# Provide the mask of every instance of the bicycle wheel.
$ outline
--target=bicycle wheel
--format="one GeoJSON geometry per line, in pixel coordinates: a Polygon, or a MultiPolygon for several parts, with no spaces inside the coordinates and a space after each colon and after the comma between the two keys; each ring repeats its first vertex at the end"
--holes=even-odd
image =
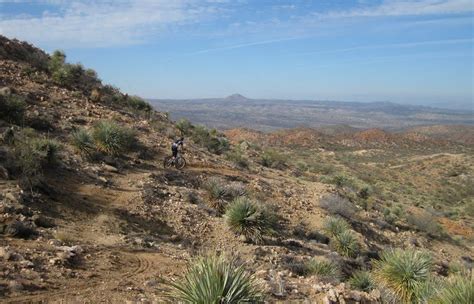
{"type": "Polygon", "coordinates": [[[165,158],[163,162],[163,167],[166,168],[170,168],[173,164],[173,158],[172,156],[169,156],[165,157],[165,158]]]}
{"type": "Polygon", "coordinates": [[[175,162],[175,166],[177,169],[181,169],[185,167],[186,165],[186,160],[182,157],[178,157],[175,162]]]}

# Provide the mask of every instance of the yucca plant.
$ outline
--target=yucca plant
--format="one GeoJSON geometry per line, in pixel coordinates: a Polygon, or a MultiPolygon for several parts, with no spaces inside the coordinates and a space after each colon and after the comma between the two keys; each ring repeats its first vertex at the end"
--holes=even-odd
{"type": "Polygon", "coordinates": [[[120,126],[113,122],[107,121],[101,121],[95,125],[93,131],[93,137],[96,146],[98,150],[103,152],[109,155],[118,155],[123,152],[130,148],[133,143],[135,139],[134,133],[130,130],[120,126]]]}
{"type": "Polygon", "coordinates": [[[168,284],[173,288],[168,295],[173,303],[225,304],[226,303],[263,303],[264,297],[259,284],[254,276],[245,271],[244,267],[236,263],[235,259],[229,259],[222,256],[210,255],[198,258],[188,269],[184,277],[177,282],[172,282],[168,284]]]}
{"type": "Polygon", "coordinates": [[[340,278],[341,272],[339,265],[334,262],[326,260],[320,260],[313,258],[309,260],[304,264],[304,275],[315,275],[322,279],[332,279],[337,280],[340,278]]]}
{"type": "Polygon", "coordinates": [[[60,151],[61,147],[60,143],[57,141],[53,139],[47,138],[36,138],[31,141],[32,146],[33,144],[33,149],[39,154],[43,156],[42,158],[46,164],[51,165],[56,163],[58,159],[58,152],[60,151]]]}
{"type": "Polygon", "coordinates": [[[264,235],[272,234],[274,232],[274,228],[276,224],[276,216],[271,212],[269,210],[245,197],[237,197],[229,206],[225,214],[227,225],[236,233],[244,236],[255,243],[261,243],[264,235]]]}
{"type": "Polygon", "coordinates": [[[349,224],[343,219],[339,217],[328,217],[325,221],[323,225],[323,229],[328,235],[333,237],[334,236],[339,234],[349,229],[349,224]]]}
{"type": "Polygon", "coordinates": [[[360,247],[357,239],[354,233],[349,230],[345,230],[334,236],[330,243],[333,248],[340,254],[347,257],[352,257],[352,258],[356,257],[359,251],[360,247]]]}
{"type": "Polygon", "coordinates": [[[208,179],[205,185],[205,187],[208,193],[210,198],[215,200],[224,198],[226,191],[224,184],[223,186],[223,181],[217,178],[213,177],[209,179],[208,179]]]}
{"type": "Polygon", "coordinates": [[[74,147],[78,150],[78,152],[84,156],[90,156],[93,152],[95,148],[94,145],[94,141],[91,134],[85,129],[80,129],[72,133],[72,143],[74,147]]]}
{"type": "Polygon", "coordinates": [[[460,276],[454,276],[448,279],[445,285],[434,298],[429,302],[435,304],[455,304],[474,303],[474,278],[473,274],[464,277],[460,276]]]}
{"type": "Polygon", "coordinates": [[[371,291],[374,287],[373,278],[372,280],[371,274],[367,271],[356,271],[356,272],[352,274],[351,278],[349,279],[349,283],[351,287],[359,290],[367,292],[371,291]]]}
{"type": "Polygon", "coordinates": [[[418,303],[423,299],[422,294],[425,293],[426,285],[430,279],[430,272],[432,268],[432,260],[430,255],[424,252],[409,250],[395,249],[382,252],[380,261],[375,261],[373,275],[375,280],[379,286],[383,289],[393,298],[402,303],[418,303]]]}

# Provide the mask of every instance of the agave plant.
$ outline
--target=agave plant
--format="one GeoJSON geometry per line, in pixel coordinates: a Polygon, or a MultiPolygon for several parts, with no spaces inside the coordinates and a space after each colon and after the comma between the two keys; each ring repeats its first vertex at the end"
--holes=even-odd
{"type": "Polygon", "coordinates": [[[242,235],[256,243],[260,243],[263,239],[263,235],[273,233],[276,222],[276,216],[261,206],[245,197],[237,197],[228,208],[225,214],[227,223],[234,232],[242,235]]]}
{"type": "Polygon", "coordinates": [[[466,276],[454,276],[448,279],[445,285],[434,298],[430,303],[439,304],[447,304],[470,303],[474,303],[474,273],[466,276]]]}
{"type": "Polygon", "coordinates": [[[135,139],[135,136],[132,131],[129,130],[120,126],[115,123],[107,121],[101,121],[94,126],[93,133],[93,137],[95,141],[96,147],[101,151],[109,155],[117,155],[126,150],[130,147],[135,139]]]}
{"type": "Polygon", "coordinates": [[[335,236],[349,229],[349,224],[343,219],[339,217],[330,217],[325,220],[323,227],[323,230],[330,236],[335,236]]]}
{"type": "Polygon", "coordinates": [[[374,287],[373,278],[372,280],[371,274],[367,271],[358,271],[354,273],[353,273],[352,277],[349,280],[349,284],[354,288],[363,291],[367,292],[371,291],[374,287]]]}
{"type": "Polygon", "coordinates": [[[426,292],[426,288],[427,284],[430,280],[430,273],[432,266],[432,260],[430,255],[424,252],[409,250],[396,249],[383,252],[379,261],[374,262],[374,267],[373,276],[382,289],[386,290],[388,294],[399,302],[406,303],[418,303],[423,299],[426,292]]]}
{"type": "Polygon", "coordinates": [[[314,258],[307,261],[304,265],[304,273],[307,275],[315,275],[322,279],[333,279],[338,280],[340,277],[340,269],[339,265],[334,262],[326,260],[319,260],[314,258]]]}
{"type": "Polygon", "coordinates": [[[87,156],[91,155],[94,149],[94,142],[92,136],[87,130],[83,129],[80,129],[72,133],[72,143],[79,153],[83,155],[87,156]]]}
{"type": "Polygon", "coordinates": [[[235,259],[229,259],[223,256],[209,255],[198,258],[188,269],[184,277],[177,282],[172,282],[168,284],[173,288],[168,295],[173,303],[196,303],[209,304],[242,303],[263,303],[264,297],[259,284],[254,276],[245,271],[244,267],[236,263],[235,259]]]}
{"type": "Polygon", "coordinates": [[[332,239],[331,244],[336,251],[340,254],[347,257],[356,257],[359,251],[360,246],[355,235],[350,230],[346,230],[334,236],[333,241],[332,239]]]}

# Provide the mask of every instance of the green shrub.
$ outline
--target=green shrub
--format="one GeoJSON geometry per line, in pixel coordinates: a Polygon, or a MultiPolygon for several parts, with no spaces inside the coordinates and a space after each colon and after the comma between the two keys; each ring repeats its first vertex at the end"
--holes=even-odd
{"type": "Polygon", "coordinates": [[[109,155],[118,155],[125,152],[131,148],[135,141],[135,134],[130,130],[126,128],[120,126],[113,122],[107,121],[101,121],[94,126],[92,135],[97,149],[102,152],[109,155]]]}
{"type": "Polygon", "coordinates": [[[434,297],[430,302],[434,304],[449,304],[474,303],[474,278],[471,274],[466,276],[455,276],[448,279],[445,285],[434,297]]]}
{"type": "Polygon", "coordinates": [[[55,50],[51,56],[48,65],[52,80],[59,85],[63,86],[72,87],[79,87],[85,90],[91,91],[93,88],[98,86],[101,82],[97,77],[97,75],[95,71],[91,69],[86,69],[80,64],[72,64],[66,63],[66,56],[63,51],[55,50]]]}
{"type": "Polygon", "coordinates": [[[23,98],[17,95],[9,95],[5,96],[0,94],[0,119],[4,120],[10,123],[21,124],[23,120],[26,108],[26,104],[23,98]]]}
{"type": "Polygon", "coordinates": [[[58,141],[54,140],[55,139],[43,138],[37,138],[39,139],[34,139],[32,142],[35,151],[37,151],[42,155],[43,163],[46,165],[52,165],[57,163],[58,161],[58,152],[60,151],[61,147],[61,146],[58,141]]]}
{"type": "Polygon", "coordinates": [[[336,185],[337,187],[341,188],[348,185],[349,184],[349,180],[346,176],[342,175],[337,175],[332,178],[332,183],[336,185]]]}
{"type": "Polygon", "coordinates": [[[416,303],[420,302],[426,287],[425,283],[429,282],[430,276],[430,272],[432,268],[432,260],[430,255],[426,253],[418,251],[398,249],[394,249],[383,252],[379,261],[375,261],[373,274],[375,281],[382,288],[386,291],[389,296],[403,303],[416,303]]]}
{"type": "Polygon", "coordinates": [[[210,137],[207,141],[205,146],[208,150],[210,152],[219,155],[229,150],[230,145],[228,140],[227,139],[227,138],[220,136],[216,136],[218,137],[210,137]]]}
{"type": "Polygon", "coordinates": [[[212,255],[198,258],[192,266],[188,267],[186,274],[180,281],[168,283],[173,288],[169,295],[171,301],[177,303],[207,303],[211,304],[238,303],[263,303],[264,299],[262,290],[255,277],[247,272],[242,265],[238,266],[235,260],[230,260],[221,256],[212,255]]]}
{"type": "Polygon", "coordinates": [[[24,129],[17,137],[14,144],[14,165],[20,176],[20,181],[23,185],[31,188],[37,185],[42,180],[43,169],[53,166],[58,163],[59,156],[58,155],[61,145],[56,140],[45,138],[38,138],[34,132],[24,129]]]}
{"type": "Polygon", "coordinates": [[[176,122],[176,126],[183,136],[186,135],[190,135],[193,127],[189,120],[182,118],[184,119],[181,119],[176,122]]]}
{"type": "Polygon", "coordinates": [[[222,135],[217,133],[216,129],[209,130],[204,126],[198,125],[193,128],[191,137],[196,143],[206,148],[210,152],[218,155],[223,153],[229,150],[230,146],[229,141],[222,135]]]}
{"type": "Polygon", "coordinates": [[[373,280],[370,273],[366,271],[358,271],[354,273],[353,273],[350,279],[349,280],[349,284],[350,284],[352,288],[363,291],[368,292],[370,292],[373,288],[374,290],[374,285],[373,280]]]}
{"type": "Polygon", "coordinates": [[[287,157],[273,149],[271,149],[264,151],[264,152],[261,156],[261,164],[266,167],[272,168],[281,169],[285,168],[287,164],[287,157]]]}
{"type": "Polygon", "coordinates": [[[249,164],[249,162],[247,158],[243,156],[243,154],[241,150],[239,149],[234,149],[234,150],[229,152],[226,154],[226,158],[230,161],[231,161],[236,165],[241,168],[248,168],[249,164]]]}
{"type": "Polygon", "coordinates": [[[129,96],[127,97],[126,98],[126,105],[130,108],[139,111],[149,112],[152,111],[153,107],[147,102],[143,99],[137,96],[129,96]]]}
{"type": "Polygon", "coordinates": [[[360,189],[358,193],[358,196],[361,198],[365,200],[369,198],[370,194],[369,188],[367,187],[363,187],[365,188],[360,189]]]}
{"type": "Polygon", "coordinates": [[[243,235],[249,240],[253,241],[255,243],[262,243],[264,235],[268,235],[274,233],[274,228],[276,225],[276,216],[267,209],[260,205],[251,201],[245,197],[239,197],[234,200],[225,213],[226,221],[232,231],[238,234],[243,235]]]}
{"type": "Polygon", "coordinates": [[[77,149],[80,154],[84,156],[90,156],[93,152],[95,148],[93,138],[89,131],[85,129],[80,129],[72,133],[72,142],[73,146],[77,149]]]}
{"type": "Polygon", "coordinates": [[[323,226],[323,230],[330,236],[333,237],[349,229],[349,224],[343,219],[339,217],[328,217],[324,222],[323,226]]]}
{"type": "Polygon", "coordinates": [[[331,241],[331,246],[340,254],[344,256],[353,258],[357,256],[360,250],[360,246],[356,237],[353,232],[349,230],[345,230],[335,235],[331,241]]]}
{"type": "Polygon", "coordinates": [[[341,271],[339,265],[334,262],[326,260],[320,260],[313,258],[304,264],[304,275],[315,275],[322,279],[331,279],[338,280],[341,275],[341,271]]]}

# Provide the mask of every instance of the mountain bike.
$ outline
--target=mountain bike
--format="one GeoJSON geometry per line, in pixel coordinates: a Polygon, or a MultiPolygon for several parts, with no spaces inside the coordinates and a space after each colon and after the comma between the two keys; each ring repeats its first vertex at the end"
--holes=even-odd
{"type": "Polygon", "coordinates": [[[186,165],[186,161],[184,157],[183,157],[180,152],[176,158],[173,158],[173,156],[168,156],[164,158],[163,164],[164,168],[169,168],[173,166],[177,169],[181,169],[185,167],[186,165]]]}

